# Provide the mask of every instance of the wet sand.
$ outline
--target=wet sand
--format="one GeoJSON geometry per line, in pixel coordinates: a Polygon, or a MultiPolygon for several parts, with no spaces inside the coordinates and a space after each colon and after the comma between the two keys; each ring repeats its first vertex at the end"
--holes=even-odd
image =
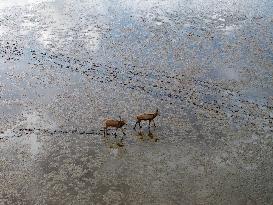
{"type": "Polygon", "coordinates": [[[212,0],[187,0],[108,1],[104,0],[82,1],[45,0],[41,1],[25,0],[20,2],[2,0],[0,6],[0,204],[132,204],[233,205],[273,205],[273,199],[273,40],[273,2],[269,0],[224,1],[212,0]],[[128,121],[125,136],[118,130],[116,139],[112,130],[106,137],[103,133],[103,119],[110,117],[118,118],[120,116],[128,121]],[[136,114],[148,111],[153,112],[158,107],[161,115],[155,119],[156,127],[149,130],[146,122],[141,130],[133,128],[136,114]]]}

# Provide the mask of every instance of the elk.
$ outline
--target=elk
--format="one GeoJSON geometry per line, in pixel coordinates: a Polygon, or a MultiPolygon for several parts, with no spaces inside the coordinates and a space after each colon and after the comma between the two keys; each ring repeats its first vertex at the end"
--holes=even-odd
{"type": "MultiPolygon", "coordinates": [[[[125,125],[126,125],[126,123],[124,119],[123,121],[119,115],[119,120],[111,119],[106,119],[105,121],[104,134],[106,133],[107,135],[107,130],[109,127],[112,128],[116,128],[116,132],[120,128],[125,136],[125,133],[122,127],[125,125]]],[[[116,134],[115,132],[115,137],[116,135],[116,134]]]]}
{"type": "Polygon", "coordinates": [[[153,120],[154,126],[155,128],[156,126],[154,120],[155,117],[159,115],[159,112],[157,108],[156,112],[146,113],[141,114],[136,116],[137,121],[136,122],[134,128],[135,130],[137,123],[139,126],[139,128],[141,128],[141,124],[140,126],[141,121],[149,121],[149,127],[150,129],[150,125],[153,120]]]}

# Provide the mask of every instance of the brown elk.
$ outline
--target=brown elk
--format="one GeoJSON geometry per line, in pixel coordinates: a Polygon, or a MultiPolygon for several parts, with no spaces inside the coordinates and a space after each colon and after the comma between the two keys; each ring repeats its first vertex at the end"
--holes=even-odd
{"type": "Polygon", "coordinates": [[[149,121],[149,127],[150,129],[150,125],[153,120],[154,126],[155,128],[156,126],[154,120],[155,117],[159,115],[159,112],[157,108],[156,112],[146,113],[141,114],[136,116],[137,121],[136,122],[134,128],[135,130],[137,123],[139,126],[139,128],[141,128],[141,124],[140,126],[141,121],[149,121]]]}
{"type": "MultiPolygon", "coordinates": [[[[122,127],[125,125],[126,125],[126,123],[124,119],[123,121],[119,115],[120,120],[119,118],[119,120],[111,119],[106,119],[105,121],[104,134],[106,133],[107,135],[107,130],[109,127],[112,128],[116,128],[116,132],[120,128],[125,136],[125,133],[122,127]]],[[[116,135],[116,134],[115,132],[115,137],[116,135]]]]}

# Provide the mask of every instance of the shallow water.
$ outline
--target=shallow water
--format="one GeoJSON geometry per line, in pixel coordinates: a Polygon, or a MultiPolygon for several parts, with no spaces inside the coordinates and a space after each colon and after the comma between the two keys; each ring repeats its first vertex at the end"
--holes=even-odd
{"type": "Polygon", "coordinates": [[[273,5],[271,1],[204,0],[188,1],[184,0],[110,1],[104,0],[86,1],[29,1],[0,1],[0,4],[0,166],[0,204],[191,204],[226,205],[273,204],[272,178],[273,94],[273,37],[273,5]],[[102,123],[105,118],[120,116],[128,121],[125,137],[119,130],[115,139],[113,130],[108,136],[103,136],[102,123]],[[134,116],[141,112],[153,111],[157,108],[161,111],[156,120],[156,127],[149,130],[145,124],[141,130],[133,130],[134,116]]]}

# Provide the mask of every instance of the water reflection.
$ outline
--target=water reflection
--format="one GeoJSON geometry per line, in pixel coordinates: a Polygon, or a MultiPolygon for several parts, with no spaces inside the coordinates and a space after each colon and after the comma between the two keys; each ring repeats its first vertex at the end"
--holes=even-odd
{"type": "MultiPolygon", "coordinates": [[[[68,153],[63,155],[63,149],[56,149],[57,153],[65,158],[84,158],[83,164],[90,160],[90,166],[96,163],[92,160],[103,161],[102,155],[106,149],[106,157],[123,157],[124,169],[119,169],[122,181],[130,180],[128,191],[138,187],[136,192],[142,200],[144,191],[139,186],[157,182],[153,176],[160,176],[167,183],[155,185],[150,192],[155,199],[168,191],[159,189],[169,185],[173,195],[177,195],[177,202],[183,195],[175,190],[186,190],[191,179],[183,169],[197,170],[192,177],[197,184],[192,184],[198,188],[203,183],[196,167],[203,158],[196,154],[205,147],[218,155],[225,149],[231,138],[239,139],[242,135],[249,136],[246,131],[251,123],[258,123],[262,131],[269,126],[266,108],[253,107],[240,96],[244,90],[257,85],[272,85],[270,74],[272,70],[268,59],[271,54],[271,30],[268,22],[264,21],[264,27],[255,20],[249,22],[250,16],[245,17],[248,8],[255,7],[253,11],[262,14],[261,8],[263,0],[255,2],[248,0],[241,2],[237,0],[225,1],[212,0],[176,1],[129,1],[82,1],[78,2],[57,0],[53,3],[34,8],[34,11],[12,9],[13,15],[0,14],[5,24],[1,26],[0,35],[8,33],[6,41],[0,43],[1,62],[12,57],[19,58],[18,62],[11,60],[1,70],[9,69],[9,73],[1,72],[1,83],[6,87],[1,97],[6,100],[10,98],[32,109],[43,108],[54,116],[55,120],[69,130],[68,126],[98,130],[100,118],[109,113],[118,113],[125,110],[127,117],[140,110],[146,109],[156,102],[165,110],[168,119],[161,119],[160,135],[164,137],[164,145],[157,143],[159,131],[145,129],[138,132],[130,131],[124,140],[121,131],[115,139],[113,134],[103,136],[103,146],[98,145],[96,140],[101,138],[91,137],[94,132],[71,133],[77,136],[80,146],[71,141],[71,149],[65,149],[68,153]],[[26,88],[22,91],[36,90],[37,95],[42,95],[40,87],[45,89],[43,96],[52,96],[53,101],[43,99],[29,103],[19,100],[21,87],[26,88]],[[245,125],[241,133],[231,132],[226,114],[227,112],[237,126],[245,125]],[[21,68],[17,73],[21,74],[22,67],[29,72],[24,76],[11,74],[12,63],[21,68]],[[146,166],[150,171],[157,170],[156,174],[135,176],[135,171],[143,171],[146,166]],[[186,137],[197,149],[188,149],[184,142],[186,137]],[[82,145],[86,145],[86,151],[96,150],[99,155],[85,154],[82,145]],[[52,94],[46,91],[58,85],[57,91],[52,94]],[[26,59],[26,66],[22,66],[22,59],[26,59]],[[18,47],[23,54],[18,57],[18,47]],[[142,149],[148,157],[143,158],[142,149]],[[177,142],[175,147],[168,142],[177,142]],[[18,95],[13,94],[18,87],[18,95]],[[228,137],[218,137],[225,133],[228,137]],[[169,180],[168,175],[177,182],[169,180]]],[[[233,187],[240,187],[239,192],[246,190],[250,193],[249,189],[241,186],[241,181],[249,181],[248,187],[255,187],[262,184],[251,179],[271,181],[271,175],[259,175],[260,171],[251,176],[246,176],[245,180],[239,180],[233,175],[234,171],[245,175],[241,167],[233,167],[234,161],[227,161],[230,157],[223,155],[227,163],[211,170],[211,181],[220,184],[234,179],[233,187]]],[[[38,135],[22,133],[26,136],[26,150],[34,156],[40,155],[45,146],[49,153],[54,151],[54,146],[48,147],[38,135]]],[[[37,127],[45,130],[54,130],[50,123],[46,124],[37,114],[30,114],[22,127],[30,128],[37,127]]],[[[259,90],[251,90],[244,95],[257,101],[266,101],[268,107],[273,107],[270,89],[267,96],[259,90]]],[[[257,158],[250,152],[248,156],[243,153],[235,161],[247,158],[255,163],[262,162],[261,171],[271,167],[265,157],[257,158]]],[[[270,150],[270,144],[252,144],[255,155],[262,150],[270,150]]],[[[112,175],[105,174],[100,168],[98,172],[107,183],[106,187],[120,183],[108,180],[112,175]]],[[[62,148],[64,143],[58,138],[50,134],[49,141],[59,142],[62,148]]],[[[218,195],[223,202],[226,194],[230,194],[229,189],[225,189],[218,195]]],[[[71,137],[65,132],[58,132],[65,141],[70,141],[71,137]]],[[[65,171],[68,167],[57,164],[60,171],[65,171]]],[[[188,193],[199,194],[195,189],[184,194],[189,198],[188,193]]],[[[7,131],[3,134],[8,137],[16,135],[7,131]]],[[[28,92],[21,99],[30,99],[28,92]]],[[[272,3],[268,3],[267,9],[271,8],[272,3]]],[[[261,191],[260,198],[266,198],[261,191]]],[[[264,133],[260,139],[266,139],[264,133]]],[[[109,160],[109,167],[114,160],[109,160]]],[[[88,195],[94,190],[87,190],[88,195]]],[[[207,195],[202,192],[204,200],[207,195]]],[[[245,179],[238,175],[238,179],[245,179]]],[[[43,134],[54,133],[50,131],[43,134]]],[[[214,190],[219,190],[217,185],[214,190]]]]}
{"type": "Polygon", "coordinates": [[[107,147],[112,148],[124,147],[124,145],[123,138],[118,138],[120,139],[116,138],[115,139],[108,137],[104,137],[104,141],[107,146],[107,147]]]}
{"type": "Polygon", "coordinates": [[[148,141],[157,142],[159,140],[157,134],[155,132],[151,132],[149,129],[147,133],[147,131],[140,131],[136,134],[138,134],[138,138],[143,141],[148,141]]]}
{"type": "Polygon", "coordinates": [[[108,147],[110,156],[112,156],[116,158],[122,158],[126,152],[127,151],[124,143],[123,138],[114,138],[104,135],[103,140],[104,143],[107,149],[108,147]]]}

